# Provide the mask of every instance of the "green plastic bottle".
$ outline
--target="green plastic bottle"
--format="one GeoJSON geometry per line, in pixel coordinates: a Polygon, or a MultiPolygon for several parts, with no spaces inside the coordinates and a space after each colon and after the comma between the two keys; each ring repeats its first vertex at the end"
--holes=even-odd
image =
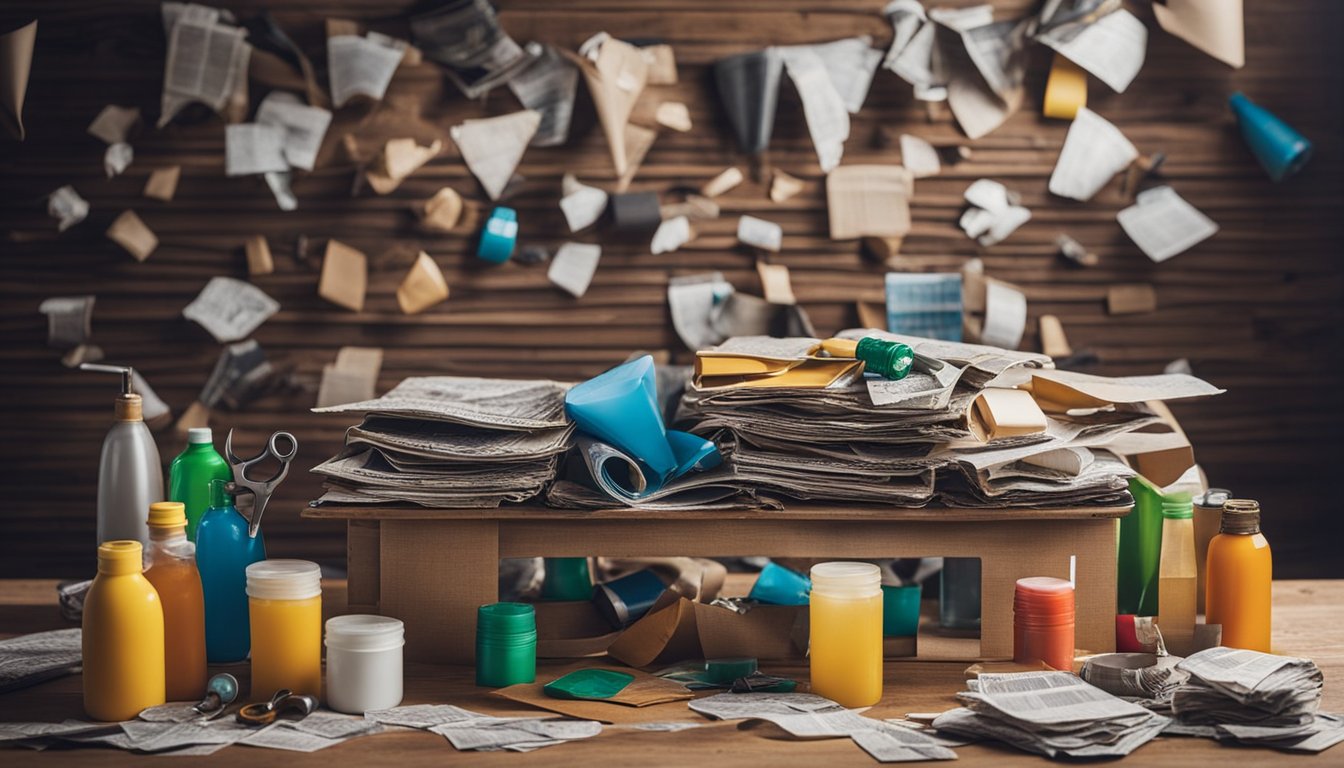
{"type": "Polygon", "coordinates": [[[1130,478],[1129,485],[1135,502],[1133,510],[1120,520],[1118,541],[1117,613],[1152,617],[1158,614],[1159,569],[1162,543],[1162,506],[1165,497],[1159,488],[1140,475],[1130,478]]]}
{"type": "Polygon", "coordinates": [[[210,505],[210,484],[213,479],[220,479],[228,482],[233,480],[232,470],[228,463],[214,448],[211,428],[190,428],[187,448],[174,459],[170,466],[168,500],[183,502],[187,519],[187,538],[195,543],[198,524],[210,505]]]}

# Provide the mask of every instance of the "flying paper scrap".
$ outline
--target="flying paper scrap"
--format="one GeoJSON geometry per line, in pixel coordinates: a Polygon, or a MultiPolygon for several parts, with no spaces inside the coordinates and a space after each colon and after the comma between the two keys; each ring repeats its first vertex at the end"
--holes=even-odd
{"type": "Polygon", "coordinates": [[[886,314],[885,330],[900,336],[914,336],[960,342],[963,328],[962,277],[959,273],[909,273],[889,272],[885,278],[886,314]]]}
{"type": "Polygon", "coordinates": [[[188,103],[199,102],[218,112],[224,109],[239,90],[246,88],[248,63],[252,47],[246,42],[246,30],[223,23],[224,17],[218,13],[183,12],[170,20],[165,3],[165,23],[168,27],[168,45],[160,116],[157,127],[165,127],[188,103]]]}
{"type": "Polygon", "coordinates": [[[1244,45],[1243,0],[1167,0],[1153,5],[1154,16],[1163,30],[1184,40],[1198,49],[1235,68],[1241,68],[1244,64],[1244,45]]]}
{"type": "Polygon", "coordinates": [[[275,125],[265,125],[257,123],[245,123],[226,126],[226,176],[250,175],[288,171],[289,165],[285,158],[283,148],[285,137],[285,129],[275,125]]]}
{"type": "Polygon", "coordinates": [[[87,217],[90,207],[87,201],[80,196],[72,187],[67,185],[57,189],[50,194],[48,200],[48,215],[58,220],[58,231],[63,232],[70,227],[81,222],[87,217]]]}
{"type": "Polygon", "coordinates": [[[48,345],[59,348],[75,347],[86,343],[91,335],[91,319],[96,297],[91,295],[66,297],[54,297],[46,299],[39,305],[39,312],[48,318],[48,345]]]}
{"type": "Polygon", "coordinates": [[[134,155],[131,145],[121,142],[107,146],[104,157],[104,169],[108,178],[112,178],[123,172],[132,162],[134,155]]]}
{"type": "Polygon", "coordinates": [[[586,293],[594,275],[601,256],[601,245],[567,242],[560,247],[551,261],[547,276],[550,281],[576,298],[580,298],[586,293]]]}
{"type": "Polygon", "coordinates": [[[913,192],[913,178],[908,169],[896,165],[846,165],[834,169],[827,176],[826,183],[830,238],[840,240],[867,236],[882,237],[903,237],[910,229],[909,197],[913,192]]]}
{"type": "Polygon", "coordinates": [[[1119,93],[1123,93],[1141,70],[1146,54],[1147,30],[1142,21],[1121,8],[1089,23],[1085,21],[1060,24],[1041,32],[1036,39],[1069,59],[1119,93]]]}
{"type": "Polygon", "coordinates": [[[606,136],[615,170],[618,176],[623,176],[639,163],[634,160],[628,146],[631,142],[626,130],[635,104],[645,87],[648,76],[648,62],[638,48],[601,32],[591,38],[582,45],[577,55],[565,51],[565,55],[577,64],[584,75],[601,125],[606,136]]]}
{"type": "Polygon", "coordinates": [[[899,140],[902,164],[909,172],[913,179],[925,178],[937,175],[941,170],[941,163],[937,150],[927,141],[919,137],[909,134],[901,134],[899,140]]]}
{"type": "Polygon", "coordinates": [[[279,309],[279,304],[251,283],[227,277],[212,277],[201,293],[181,311],[184,317],[201,325],[219,342],[225,343],[237,341],[249,335],[279,309]]]}
{"type": "Polygon", "coordinates": [[[1089,200],[1117,174],[1137,159],[1139,154],[1136,148],[1115,126],[1087,108],[1080,106],[1070,127],[1058,160],[1049,182],[1049,192],[1060,196],[1082,201],[1089,200]]]}
{"type": "Polygon", "coordinates": [[[1182,198],[1169,186],[1161,186],[1138,193],[1135,205],[1118,212],[1117,220],[1128,236],[1155,262],[1162,262],[1190,248],[1215,234],[1219,229],[1218,225],[1182,198]]]}
{"type": "Polygon", "coordinates": [[[693,235],[688,219],[685,215],[663,220],[654,234],[651,244],[651,253],[655,255],[675,251],[692,239],[693,235]]]}
{"type": "Polygon", "coordinates": [[[603,190],[580,183],[573,174],[565,174],[562,181],[562,196],[560,206],[571,232],[576,232],[595,223],[606,209],[609,195],[603,190]]]}
{"type": "Polygon", "coordinates": [[[782,235],[782,228],[776,223],[750,216],[743,216],[739,218],[737,230],[737,239],[745,244],[768,251],[777,252],[781,249],[782,235]]]}
{"type": "Polygon", "coordinates": [[[433,9],[410,18],[410,27],[415,42],[428,58],[444,66],[449,77],[468,98],[474,99],[488,92],[491,88],[509,81],[531,62],[531,50],[525,51],[500,27],[494,7],[488,0],[451,0],[434,4],[433,9]]]}
{"type": "Polygon", "coordinates": [[[450,133],[468,167],[481,183],[491,200],[497,200],[503,192],[542,121],[542,113],[529,109],[514,113],[486,119],[470,119],[451,129],[450,133]]]}
{"type": "Polygon", "coordinates": [[[333,364],[324,365],[322,377],[315,406],[319,408],[371,400],[376,397],[376,385],[385,352],[380,348],[358,347],[341,347],[333,364]]]}
{"type": "Polygon", "coordinates": [[[538,112],[541,116],[539,126],[530,142],[531,146],[543,147],[562,145],[568,138],[576,94],[579,72],[572,62],[558,54],[554,48],[533,42],[526,46],[532,62],[508,80],[509,87],[525,108],[538,112]]]}
{"type": "Polygon", "coordinates": [[[348,35],[340,35],[327,38],[329,76],[333,102],[337,108],[343,106],[355,96],[363,96],[377,101],[383,98],[394,74],[404,57],[404,50],[375,37],[348,35]]]}
{"type": "Polygon", "coordinates": [[[282,91],[271,91],[259,106],[255,119],[258,124],[275,126],[283,130],[282,151],[284,159],[289,166],[309,171],[313,170],[314,165],[332,116],[330,111],[322,108],[303,104],[296,95],[282,91]]]}
{"type": "Polygon", "coordinates": [[[988,246],[996,244],[1006,238],[1020,226],[1030,220],[1031,214],[1029,210],[1013,202],[1006,187],[998,182],[986,179],[979,179],[966,190],[964,197],[971,206],[961,217],[960,225],[968,236],[978,240],[981,245],[988,246]]]}
{"type": "Polygon", "coordinates": [[[132,210],[126,210],[116,218],[106,232],[107,237],[120,245],[138,261],[144,262],[158,246],[158,238],[132,210]]]}
{"type": "Polygon", "coordinates": [[[22,141],[26,135],[22,117],[38,24],[35,20],[26,25],[0,36],[0,61],[3,71],[0,75],[0,124],[6,132],[22,141]]]}
{"type": "Polygon", "coordinates": [[[331,238],[327,244],[317,291],[321,297],[333,303],[355,312],[362,311],[366,295],[367,285],[367,259],[364,253],[331,238]]]}
{"type": "Polygon", "coordinates": [[[387,140],[380,153],[365,171],[365,178],[373,190],[378,194],[386,195],[395,190],[405,178],[440,153],[443,143],[437,139],[430,146],[422,147],[412,137],[387,140]]]}
{"type": "Polygon", "coordinates": [[[132,130],[141,119],[141,110],[137,107],[123,107],[115,105],[106,105],[88,127],[86,132],[108,144],[114,144],[127,141],[132,130]]]}
{"type": "MultiPolygon", "coordinates": [[[[449,295],[449,287],[437,263],[422,250],[396,291],[396,297],[401,310],[407,314],[419,313],[447,299],[449,295]]],[[[370,399],[366,397],[357,399],[370,399]]]]}

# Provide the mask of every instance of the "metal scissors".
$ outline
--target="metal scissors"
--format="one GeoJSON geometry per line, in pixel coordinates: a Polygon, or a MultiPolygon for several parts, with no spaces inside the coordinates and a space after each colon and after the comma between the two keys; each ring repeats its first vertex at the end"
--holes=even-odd
{"type": "Polygon", "coordinates": [[[249,524],[249,537],[256,538],[267,502],[277,487],[286,477],[290,463],[297,454],[298,441],[290,432],[278,431],[271,435],[263,452],[249,459],[239,459],[232,450],[232,428],[226,438],[226,456],[232,468],[234,479],[228,486],[230,493],[250,492],[254,497],[254,505],[249,524]],[[280,463],[280,470],[273,476],[265,480],[252,479],[247,476],[247,469],[272,457],[280,463]],[[283,452],[278,448],[281,440],[288,441],[288,450],[283,452]]]}

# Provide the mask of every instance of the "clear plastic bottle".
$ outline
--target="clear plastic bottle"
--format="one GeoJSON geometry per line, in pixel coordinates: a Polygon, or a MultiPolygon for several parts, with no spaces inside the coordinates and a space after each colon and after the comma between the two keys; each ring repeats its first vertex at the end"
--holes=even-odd
{"type": "Polygon", "coordinates": [[[207,679],[204,600],[201,581],[195,561],[195,547],[187,538],[184,505],[180,502],[159,502],[150,506],[148,521],[150,536],[148,566],[144,575],[157,591],[163,608],[164,626],[166,695],[169,701],[197,700],[206,689],[207,679]]]}
{"type": "Polygon", "coordinates": [[[1168,496],[1162,500],[1162,533],[1158,591],[1157,622],[1167,648],[1173,655],[1186,656],[1192,652],[1196,614],[1197,568],[1194,545],[1193,511],[1190,495],[1168,496]]]}
{"type": "Polygon", "coordinates": [[[810,664],[812,692],[850,708],[875,705],[881,699],[883,686],[883,604],[880,569],[874,564],[855,562],[831,562],[815,565],[811,570],[812,590],[810,596],[810,664]]]}
{"type": "Polygon", "coordinates": [[[1229,499],[1225,504],[1219,533],[1210,542],[1207,560],[1206,623],[1222,625],[1222,642],[1223,646],[1271,653],[1272,561],[1270,545],[1260,529],[1260,506],[1255,500],[1229,499]]]}
{"type": "Polygon", "coordinates": [[[164,617],[157,591],[142,575],[143,548],[139,541],[119,540],[102,543],[98,549],[98,572],[85,599],[82,621],[83,695],[85,712],[94,720],[113,722],[133,719],[142,709],[165,703],[164,617]]]}

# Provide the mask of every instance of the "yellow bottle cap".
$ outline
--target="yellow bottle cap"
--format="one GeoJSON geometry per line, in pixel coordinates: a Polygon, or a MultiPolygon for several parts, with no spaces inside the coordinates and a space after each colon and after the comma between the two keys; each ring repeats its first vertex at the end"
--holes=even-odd
{"type": "Polygon", "coordinates": [[[147,523],[150,527],[159,528],[168,528],[186,526],[185,505],[181,502],[157,502],[150,505],[147,523]]]}
{"type": "Polygon", "coordinates": [[[98,546],[98,569],[100,573],[111,575],[121,575],[133,573],[139,573],[143,572],[142,551],[142,545],[139,541],[131,540],[116,540],[104,542],[98,546]]]}

